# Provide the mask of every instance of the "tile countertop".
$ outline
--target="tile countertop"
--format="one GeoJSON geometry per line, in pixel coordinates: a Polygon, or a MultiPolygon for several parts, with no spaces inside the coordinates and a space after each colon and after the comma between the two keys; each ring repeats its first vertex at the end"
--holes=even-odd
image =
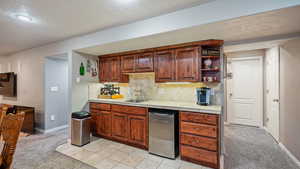
{"type": "Polygon", "coordinates": [[[195,103],[189,102],[167,101],[158,101],[152,100],[136,103],[131,102],[127,102],[126,99],[90,99],[89,102],[107,103],[110,104],[118,104],[122,105],[135,106],[153,108],[168,109],[173,110],[186,111],[199,112],[213,114],[221,114],[221,106],[219,105],[202,106],[195,103]]]}

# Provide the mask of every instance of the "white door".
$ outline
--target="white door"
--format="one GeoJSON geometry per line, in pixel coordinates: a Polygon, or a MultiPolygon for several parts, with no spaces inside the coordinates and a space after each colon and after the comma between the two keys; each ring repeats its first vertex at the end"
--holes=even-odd
{"type": "Polygon", "coordinates": [[[262,61],[262,57],[249,57],[245,58],[232,58],[228,60],[227,71],[231,74],[231,78],[229,77],[227,81],[227,88],[228,110],[228,123],[247,125],[254,126],[262,126],[263,113],[263,106],[262,102],[263,94],[263,80],[262,61]]]}
{"type": "Polygon", "coordinates": [[[279,138],[279,88],[279,49],[277,48],[271,48],[266,51],[265,66],[266,64],[266,88],[265,92],[266,98],[266,117],[265,124],[268,131],[278,142],[279,138]]]}

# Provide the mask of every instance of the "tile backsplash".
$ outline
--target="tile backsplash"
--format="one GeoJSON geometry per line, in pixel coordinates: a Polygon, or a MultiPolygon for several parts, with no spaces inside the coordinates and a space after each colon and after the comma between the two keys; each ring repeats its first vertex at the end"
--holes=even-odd
{"type": "MultiPolygon", "coordinates": [[[[196,102],[197,98],[196,93],[196,88],[202,87],[206,86],[202,83],[187,83],[183,82],[183,83],[178,82],[166,83],[155,83],[155,78],[154,73],[143,73],[139,74],[129,74],[129,79],[130,79],[128,84],[120,84],[116,83],[115,86],[119,86],[122,94],[127,98],[135,99],[156,100],[169,101],[192,102],[196,102]]],[[[96,98],[100,92],[101,87],[104,85],[100,83],[93,83],[89,85],[89,98],[91,99],[96,98]]],[[[221,92],[220,85],[216,84],[207,86],[214,89],[215,95],[212,100],[213,104],[220,104],[221,92]]]]}

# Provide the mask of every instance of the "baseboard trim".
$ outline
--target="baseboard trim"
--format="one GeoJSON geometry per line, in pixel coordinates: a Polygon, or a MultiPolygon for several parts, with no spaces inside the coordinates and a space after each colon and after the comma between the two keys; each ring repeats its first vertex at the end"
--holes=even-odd
{"type": "Polygon", "coordinates": [[[224,121],[224,125],[229,125],[232,124],[226,121],[224,121]]]}
{"type": "Polygon", "coordinates": [[[284,152],[296,163],[299,168],[300,166],[300,162],[287,148],[281,143],[279,143],[279,145],[284,152]]]}
{"type": "Polygon", "coordinates": [[[40,133],[44,133],[45,134],[50,133],[64,129],[70,127],[68,125],[64,125],[62,126],[57,127],[50,129],[46,130],[38,128],[36,128],[34,129],[40,133]]]}
{"type": "Polygon", "coordinates": [[[39,133],[44,133],[45,130],[44,129],[36,128],[35,127],[35,131],[37,131],[39,133]]]}
{"type": "Polygon", "coordinates": [[[224,169],[224,155],[221,155],[220,158],[220,169],[224,169]]]}

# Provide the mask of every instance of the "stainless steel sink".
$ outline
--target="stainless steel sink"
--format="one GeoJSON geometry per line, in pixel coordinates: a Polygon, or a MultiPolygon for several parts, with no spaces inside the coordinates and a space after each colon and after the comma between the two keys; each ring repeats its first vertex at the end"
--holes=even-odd
{"type": "Polygon", "coordinates": [[[138,100],[128,99],[130,100],[126,100],[126,102],[137,103],[144,102],[146,100],[138,100]]]}

